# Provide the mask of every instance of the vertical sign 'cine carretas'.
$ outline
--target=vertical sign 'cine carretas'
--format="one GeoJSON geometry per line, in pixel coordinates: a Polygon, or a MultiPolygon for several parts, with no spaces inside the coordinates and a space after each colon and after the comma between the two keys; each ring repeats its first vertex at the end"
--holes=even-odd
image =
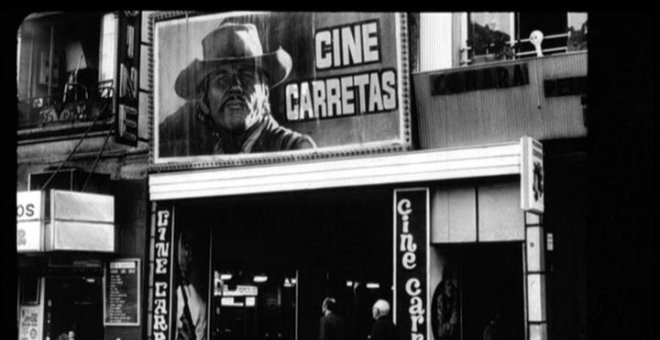
{"type": "Polygon", "coordinates": [[[419,189],[402,189],[394,191],[394,234],[395,240],[394,245],[395,321],[401,333],[405,335],[404,339],[413,340],[427,340],[428,308],[428,284],[427,280],[428,270],[429,214],[429,189],[424,187],[419,189]]]}
{"type": "Polygon", "coordinates": [[[171,286],[172,278],[172,239],[173,207],[158,205],[154,218],[154,225],[152,225],[152,262],[150,265],[151,275],[153,279],[150,298],[151,304],[151,314],[150,327],[149,331],[152,335],[151,339],[156,340],[165,340],[170,339],[171,329],[170,330],[171,320],[171,294],[172,290],[171,286]]]}

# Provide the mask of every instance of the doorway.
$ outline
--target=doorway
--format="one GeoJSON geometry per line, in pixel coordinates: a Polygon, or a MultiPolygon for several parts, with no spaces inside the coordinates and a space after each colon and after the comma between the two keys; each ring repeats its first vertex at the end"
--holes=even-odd
{"type": "Polygon", "coordinates": [[[485,328],[497,317],[496,328],[502,339],[523,339],[525,335],[524,306],[524,287],[523,260],[522,256],[523,246],[522,242],[498,242],[494,243],[479,243],[436,246],[451,268],[455,268],[455,281],[459,304],[460,332],[456,333],[455,340],[482,340],[485,328]]]}
{"type": "Polygon", "coordinates": [[[236,339],[313,339],[318,337],[322,300],[328,296],[337,300],[337,314],[345,320],[350,340],[367,339],[372,322],[371,307],[379,297],[392,302],[392,190],[384,188],[354,190],[328,190],[305,193],[291,193],[217,199],[203,202],[185,202],[177,206],[176,230],[193,229],[210,234],[210,250],[209,281],[213,284],[209,301],[209,332],[211,338],[236,339]]]}
{"type": "Polygon", "coordinates": [[[74,330],[76,339],[104,339],[102,300],[102,272],[80,275],[76,273],[51,275],[46,278],[46,305],[47,315],[50,314],[50,320],[49,331],[51,339],[56,339],[60,334],[74,330]]]}

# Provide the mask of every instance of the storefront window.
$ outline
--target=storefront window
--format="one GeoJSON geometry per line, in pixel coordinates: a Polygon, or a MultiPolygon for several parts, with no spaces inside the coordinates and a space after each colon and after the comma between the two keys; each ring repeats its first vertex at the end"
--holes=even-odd
{"type": "Polygon", "coordinates": [[[19,281],[20,283],[20,305],[38,305],[40,301],[40,284],[39,277],[35,275],[30,275],[21,277],[19,281]]]}
{"type": "Polygon", "coordinates": [[[100,273],[81,275],[72,273],[67,275],[49,276],[46,281],[47,301],[46,307],[47,311],[47,331],[51,339],[56,339],[60,334],[73,332],[76,339],[102,339],[104,332],[103,324],[102,285],[102,277],[100,273]]]}
{"type": "Polygon", "coordinates": [[[587,48],[587,13],[568,13],[568,29],[569,33],[568,40],[568,51],[583,50],[587,48]]]}
{"type": "Polygon", "coordinates": [[[214,272],[212,338],[233,339],[255,338],[272,339],[295,339],[296,324],[297,288],[298,279],[296,271],[281,268],[265,267],[260,269],[235,266],[231,269],[227,266],[223,268],[217,268],[214,272]]]}
{"type": "Polygon", "coordinates": [[[472,56],[492,55],[492,58],[503,59],[512,57],[511,50],[513,35],[513,17],[512,13],[502,13],[478,12],[476,13],[469,13],[468,18],[468,44],[472,51],[472,56]]]}
{"type": "Polygon", "coordinates": [[[207,339],[318,339],[322,302],[327,296],[337,300],[336,314],[345,320],[346,331],[351,339],[366,339],[373,323],[372,306],[377,299],[384,299],[392,303],[392,264],[391,193],[382,191],[378,196],[361,195],[359,199],[347,193],[325,198],[315,194],[313,198],[271,197],[241,201],[216,201],[198,205],[177,207],[174,236],[177,271],[174,276],[176,291],[172,309],[176,314],[176,327],[171,327],[176,334],[195,333],[198,339],[208,333],[207,339]]]}
{"type": "Polygon", "coordinates": [[[540,31],[543,35],[543,39],[541,45],[541,49],[544,56],[559,53],[563,53],[567,51],[567,33],[568,29],[567,20],[568,16],[566,12],[521,12],[517,14],[517,33],[518,43],[516,46],[517,57],[536,57],[535,47],[529,40],[530,36],[533,31],[540,31]]]}
{"type": "Polygon", "coordinates": [[[545,12],[472,12],[467,14],[467,25],[466,40],[469,51],[468,55],[471,63],[476,63],[487,61],[524,58],[538,56],[534,45],[530,41],[531,32],[540,31],[543,35],[541,50],[543,55],[548,55],[586,49],[587,43],[587,13],[545,12]]]}
{"type": "Polygon", "coordinates": [[[50,13],[29,15],[19,29],[17,57],[18,120],[19,128],[29,128],[68,124],[76,122],[93,120],[97,117],[112,111],[110,107],[112,80],[114,57],[113,14],[106,15],[98,13],[50,13]]]}

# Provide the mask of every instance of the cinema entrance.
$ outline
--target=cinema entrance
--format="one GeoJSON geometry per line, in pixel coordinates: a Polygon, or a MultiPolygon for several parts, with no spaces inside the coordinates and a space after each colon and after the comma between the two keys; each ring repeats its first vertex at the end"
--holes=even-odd
{"type": "MultiPolygon", "coordinates": [[[[396,187],[384,186],[226,197],[178,202],[173,206],[174,293],[172,300],[176,327],[188,309],[192,325],[205,319],[211,339],[306,339],[318,337],[322,300],[332,296],[338,303],[337,314],[345,319],[350,339],[366,339],[373,323],[371,307],[377,299],[384,299],[395,305],[397,313],[406,315],[415,290],[428,299],[421,306],[429,311],[428,330],[433,339],[481,339],[491,323],[509,339],[524,339],[526,322],[525,316],[524,215],[517,207],[506,210],[518,200],[517,183],[505,178],[474,181],[431,184],[428,191],[430,210],[429,241],[414,241],[415,266],[398,261],[406,244],[406,235],[393,228],[393,193],[396,187]],[[463,215],[472,208],[487,218],[479,221],[463,215]],[[400,277],[407,267],[415,267],[419,274],[400,277]],[[184,293],[180,286],[194,286],[184,293]],[[420,283],[419,289],[410,281],[415,279],[420,283]],[[488,218],[498,211],[498,218],[488,218]]],[[[396,214],[405,209],[395,206],[396,214]]],[[[414,212],[419,206],[411,205],[414,212]]]]}
{"type": "MultiPolygon", "coordinates": [[[[212,339],[308,339],[317,337],[323,298],[330,296],[337,300],[338,314],[346,320],[350,339],[362,339],[368,336],[372,322],[371,307],[379,297],[392,302],[392,247],[391,188],[377,187],[357,190],[327,190],[302,193],[218,198],[204,201],[184,202],[175,205],[174,236],[180,259],[182,251],[188,254],[187,272],[178,271],[175,276],[175,282],[192,281],[201,283],[197,292],[207,291],[211,295],[200,299],[207,302],[209,313],[207,321],[212,339]],[[209,282],[209,290],[202,282],[209,282]]],[[[173,299],[173,303],[189,304],[193,320],[197,320],[195,301],[188,296],[186,300],[173,299]]],[[[179,310],[180,306],[173,306],[172,310],[179,310]]]]}
{"type": "MultiPolygon", "coordinates": [[[[494,170],[487,169],[488,176],[474,176],[479,170],[459,172],[466,178],[444,178],[445,170],[418,172],[413,176],[396,175],[387,178],[409,178],[409,182],[376,182],[371,174],[389,171],[408,173],[408,168],[391,170],[393,160],[383,160],[379,155],[370,170],[351,165],[351,170],[335,168],[326,175],[321,171],[317,178],[286,183],[290,190],[272,190],[279,175],[289,176],[298,165],[252,169],[248,172],[238,169],[154,175],[150,180],[152,196],[152,229],[150,235],[149,330],[153,339],[174,339],[180,331],[196,332],[197,338],[218,339],[311,339],[318,337],[322,300],[329,295],[338,301],[337,314],[344,318],[350,339],[364,339],[369,335],[373,322],[371,308],[377,299],[386,299],[392,305],[391,316],[402,334],[422,339],[480,339],[491,320],[498,314],[506,321],[512,339],[525,339],[544,332],[545,316],[542,220],[539,215],[521,209],[521,178],[514,172],[492,176],[494,170]],[[448,281],[455,286],[453,303],[456,316],[439,297],[448,281]],[[438,332],[447,314],[457,330],[450,338],[438,332]],[[363,185],[350,185],[346,172],[355,171],[363,185]],[[337,173],[342,175],[341,185],[331,185],[337,173]],[[194,189],[181,191],[181,182],[194,189]]],[[[495,168],[502,169],[502,153],[511,152],[512,169],[520,169],[519,144],[466,152],[473,157],[484,156],[475,166],[484,166],[494,154],[499,154],[495,168]]],[[[401,167],[440,163],[463,162],[462,152],[421,152],[409,158],[401,167]]]]}

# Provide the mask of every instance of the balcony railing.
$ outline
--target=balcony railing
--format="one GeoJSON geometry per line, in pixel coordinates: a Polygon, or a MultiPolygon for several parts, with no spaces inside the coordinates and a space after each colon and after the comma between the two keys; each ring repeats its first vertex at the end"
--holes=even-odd
{"type": "Polygon", "coordinates": [[[64,92],[53,95],[23,99],[18,100],[18,130],[55,126],[70,125],[79,122],[90,122],[99,119],[104,119],[112,116],[112,105],[114,94],[113,81],[109,80],[95,84],[91,92],[84,86],[74,83],[69,83],[64,86],[64,92]]]}
{"type": "MultiPolygon", "coordinates": [[[[543,42],[547,47],[541,49],[543,55],[549,55],[569,52],[569,46],[568,41],[570,37],[570,32],[562,33],[545,36],[543,42]],[[561,40],[566,40],[563,44],[561,40]]],[[[536,52],[528,37],[526,38],[515,41],[508,42],[508,46],[513,51],[512,55],[505,60],[511,60],[520,59],[528,57],[536,56],[536,52]]],[[[460,49],[460,53],[461,57],[460,62],[461,66],[471,65],[478,59],[479,55],[475,56],[472,52],[472,47],[467,46],[460,49]]]]}

